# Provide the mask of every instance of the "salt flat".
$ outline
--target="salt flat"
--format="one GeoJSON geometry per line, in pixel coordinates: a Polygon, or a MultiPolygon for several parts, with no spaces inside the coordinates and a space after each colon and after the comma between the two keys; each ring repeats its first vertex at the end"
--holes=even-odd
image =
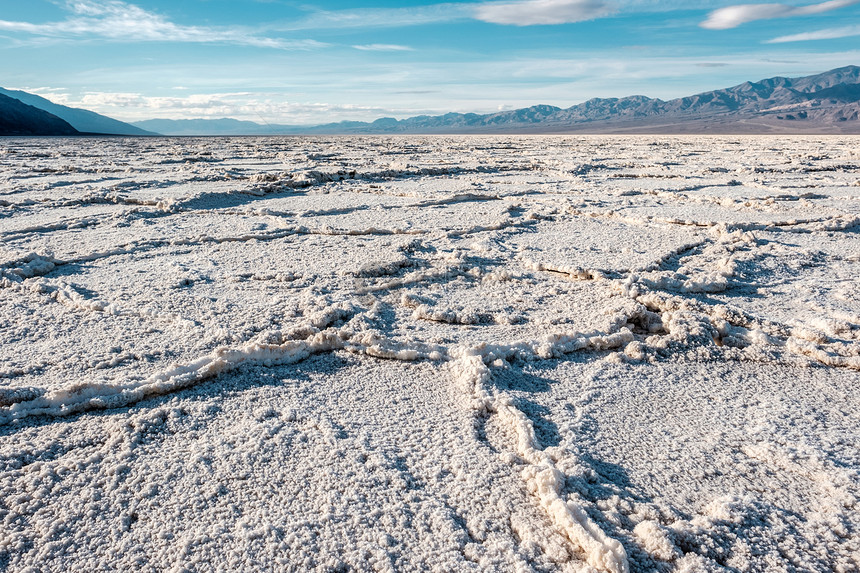
{"type": "Polygon", "coordinates": [[[860,139],[845,137],[463,137],[120,139],[2,139],[0,147],[0,570],[284,571],[860,571],[860,139]]]}

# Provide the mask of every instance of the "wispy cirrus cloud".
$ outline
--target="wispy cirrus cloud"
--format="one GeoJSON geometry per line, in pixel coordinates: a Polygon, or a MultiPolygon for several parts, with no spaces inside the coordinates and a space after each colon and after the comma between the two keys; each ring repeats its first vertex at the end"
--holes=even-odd
{"type": "Polygon", "coordinates": [[[457,21],[475,20],[496,24],[522,26],[563,24],[585,21],[610,15],[616,11],[613,5],[604,0],[517,0],[513,1],[488,1],[475,3],[451,2],[405,8],[361,8],[331,11],[319,10],[302,19],[282,26],[286,30],[315,29],[330,27],[347,28],[401,27],[442,23],[457,21]]]}
{"type": "Polygon", "coordinates": [[[410,52],[415,50],[408,46],[392,44],[366,44],[364,45],[353,45],[352,48],[363,51],[392,52],[410,52]]]}
{"type": "Polygon", "coordinates": [[[488,2],[476,5],[474,9],[474,18],[489,23],[520,26],[564,24],[590,20],[606,16],[614,12],[613,8],[607,3],[600,0],[523,0],[514,2],[488,2]]]}
{"type": "Polygon", "coordinates": [[[330,28],[346,29],[353,28],[375,28],[404,27],[449,22],[468,19],[473,15],[474,5],[462,3],[442,3],[438,4],[405,8],[359,8],[340,10],[316,10],[301,19],[280,25],[283,30],[323,29],[330,28]]]}
{"type": "Polygon", "coordinates": [[[834,39],[850,37],[860,36],[860,25],[848,26],[824,29],[808,32],[782,36],[767,41],[766,43],[783,43],[834,39]]]}
{"type": "Polygon", "coordinates": [[[219,43],[280,49],[309,49],[323,47],[327,45],[313,40],[287,40],[260,36],[247,29],[236,27],[217,27],[187,26],[174,23],[161,15],[119,0],[67,0],[62,6],[72,14],[66,19],[58,22],[40,23],[0,20],[0,30],[53,38],[86,38],[97,37],[117,41],[146,41],[196,43],[219,43]]]}
{"type": "Polygon", "coordinates": [[[757,4],[743,4],[724,7],[711,12],[705,21],[700,24],[702,28],[719,30],[735,28],[739,26],[753,21],[810,15],[822,13],[857,4],[860,0],[830,0],[825,2],[802,6],[795,6],[777,3],[757,4]]]}
{"type": "MultiPolygon", "coordinates": [[[[655,3],[651,0],[486,0],[482,2],[449,2],[405,8],[372,7],[337,10],[310,9],[307,15],[291,22],[267,23],[262,27],[270,33],[305,30],[390,28],[475,20],[493,24],[520,26],[568,24],[605,17],[620,11],[648,12],[669,10],[690,6],[677,0],[655,3]]],[[[177,24],[165,16],[123,0],[53,0],[71,14],[65,20],[43,23],[0,20],[0,31],[17,32],[52,40],[99,38],[125,42],[144,41],[195,43],[220,43],[280,49],[309,49],[327,47],[326,43],[304,39],[287,39],[263,35],[260,28],[233,26],[205,26],[177,24]]],[[[362,44],[368,51],[397,51],[388,44],[362,44]]],[[[715,0],[697,0],[709,4],[715,0]]],[[[846,2],[850,0],[833,0],[833,2],[846,2]]]]}
{"type": "MultiPolygon", "coordinates": [[[[263,123],[319,124],[343,120],[371,121],[377,118],[443,114],[452,111],[485,113],[503,104],[519,108],[543,102],[564,107],[595,97],[619,97],[636,93],[667,99],[776,75],[794,77],[860,60],[858,49],[832,53],[781,48],[757,53],[724,54],[705,61],[698,54],[676,54],[632,53],[624,48],[590,57],[586,52],[524,56],[513,55],[489,61],[483,58],[452,61],[432,61],[422,67],[409,67],[406,74],[388,62],[359,64],[344,58],[326,58],[323,62],[301,57],[290,70],[289,82],[270,82],[272,67],[267,61],[212,62],[206,66],[188,62],[166,72],[162,67],[125,69],[119,67],[53,78],[57,85],[72,84],[61,89],[34,89],[35,83],[18,83],[7,87],[41,94],[53,101],[75,107],[83,107],[125,121],[159,118],[181,119],[230,117],[263,123]],[[158,91],[149,86],[160,84],[185,86],[158,91]],[[338,77],[337,89],[331,90],[332,82],[320,82],[320,78],[338,77]],[[719,67],[700,67],[711,62],[726,64],[719,67]],[[91,85],[104,86],[92,91],[91,85]],[[100,79],[106,74],[110,82],[100,79]]],[[[30,82],[44,82],[40,77],[30,82]]]]}

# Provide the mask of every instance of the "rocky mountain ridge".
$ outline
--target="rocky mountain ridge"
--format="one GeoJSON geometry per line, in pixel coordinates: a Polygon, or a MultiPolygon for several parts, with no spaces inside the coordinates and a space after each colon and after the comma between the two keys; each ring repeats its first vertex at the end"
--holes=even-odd
{"type": "Polygon", "coordinates": [[[381,118],[371,122],[349,121],[311,126],[261,124],[227,118],[179,120],[155,119],[128,124],[85,110],[58,105],[36,95],[0,89],[0,93],[59,117],[79,132],[126,135],[280,135],[321,134],[544,133],[668,133],[759,134],[781,133],[792,134],[860,134],[860,67],[852,65],[801,78],[774,77],[665,101],[640,95],[617,98],[595,98],[567,108],[543,105],[486,114],[452,112],[436,116],[422,115],[403,119],[381,118]]]}
{"type": "Polygon", "coordinates": [[[158,135],[130,124],[84,109],[60,105],[40,96],[23,91],[0,88],[0,95],[15,99],[23,103],[47,112],[63,120],[69,124],[78,132],[89,134],[124,135],[158,135]]]}
{"type": "Polygon", "coordinates": [[[29,136],[76,135],[80,133],[64,120],[43,110],[26,104],[16,99],[0,94],[0,135],[11,136],[29,136]]]}

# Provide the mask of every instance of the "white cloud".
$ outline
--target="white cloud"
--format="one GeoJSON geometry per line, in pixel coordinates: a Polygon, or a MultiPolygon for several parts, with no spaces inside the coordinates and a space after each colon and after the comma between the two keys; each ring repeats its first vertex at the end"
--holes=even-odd
{"type": "Polygon", "coordinates": [[[825,2],[802,6],[795,6],[777,3],[761,4],[747,4],[735,5],[721,8],[710,13],[707,19],[699,25],[704,28],[718,30],[734,28],[746,23],[759,20],[810,15],[821,13],[857,4],[860,0],[831,0],[825,2]]]}
{"type": "Polygon", "coordinates": [[[585,51],[565,52],[562,58],[546,56],[463,59],[459,61],[429,61],[421,66],[399,66],[386,62],[356,62],[345,58],[297,59],[287,81],[273,78],[271,61],[217,62],[201,65],[187,62],[166,68],[119,68],[56,76],[54,86],[65,86],[60,96],[57,89],[35,89],[44,79],[7,87],[38,93],[56,102],[89,109],[127,122],[159,117],[177,119],[232,117],[249,121],[285,124],[319,124],[344,120],[371,121],[380,117],[406,117],[425,114],[434,115],[453,111],[489,113],[502,104],[519,108],[541,103],[566,107],[593,97],[617,97],[638,94],[667,99],[773,76],[797,77],[860,61],[860,51],[825,52],[804,50],[800,44],[756,53],[713,53],[709,61],[728,65],[716,68],[702,68],[700,54],[639,53],[619,48],[596,55],[585,51]],[[189,89],[150,92],[154,85],[182,85],[189,89]],[[338,77],[337,90],[331,90],[331,82],[321,82],[319,77],[338,77]]]}
{"type": "Polygon", "coordinates": [[[860,25],[849,26],[825,29],[809,32],[777,37],[766,42],[767,43],[782,43],[821,40],[860,36],[860,25]]]}
{"type": "Polygon", "coordinates": [[[198,43],[220,43],[280,49],[310,49],[324,47],[325,44],[311,40],[286,40],[259,36],[248,30],[235,27],[213,27],[185,26],[173,23],[161,15],[147,11],[135,5],[117,0],[68,0],[64,6],[73,15],[64,21],[39,24],[0,20],[0,30],[25,33],[33,35],[57,38],[85,38],[94,36],[119,41],[148,41],[198,43]]]}
{"type": "MultiPolygon", "coordinates": [[[[315,29],[362,29],[415,26],[467,20],[477,20],[493,24],[523,26],[573,23],[608,16],[621,9],[637,12],[664,11],[680,7],[689,7],[689,3],[679,4],[680,0],[661,2],[646,0],[486,0],[482,2],[451,2],[405,8],[363,8],[340,10],[314,10],[304,18],[288,23],[266,23],[265,30],[282,32],[315,29]]],[[[69,18],[58,22],[40,23],[0,20],[0,31],[22,32],[48,40],[97,37],[118,41],[153,41],[199,43],[223,43],[280,49],[306,50],[330,46],[314,40],[289,40],[261,35],[260,29],[183,25],[172,22],[164,16],[122,0],[63,0],[65,9],[71,13],[69,18]]],[[[352,47],[372,51],[403,51],[405,47],[386,44],[369,44],[352,47]]],[[[715,0],[691,0],[710,4],[715,0]]]]}
{"type": "Polygon", "coordinates": [[[474,17],[479,20],[491,23],[521,26],[560,24],[584,21],[606,16],[613,12],[612,8],[606,3],[599,0],[523,0],[515,2],[489,2],[477,5],[474,10],[474,17]]]}
{"type": "Polygon", "coordinates": [[[403,110],[356,104],[336,104],[321,102],[300,102],[288,100],[285,94],[275,93],[230,92],[203,94],[190,94],[186,96],[147,96],[141,93],[125,92],[88,92],[73,96],[66,91],[50,88],[21,88],[25,91],[39,94],[58,104],[87,109],[126,121],[137,121],[156,118],[171,119],[218,119],[226,117],[260,123],[306,124],[355,119],[371,120],[386,115],[402,114],[403,110]]]}
{"type": "Polygon", "coordinates": [[[389,44],[369,44],[365,45],[357,45],[351,46],[355,49],[365,51],[395,52],[414,51],[414,49],[408,46],[389,44]]]}
{"type": "Polygon", "coordinates": [[[570,23],[593,19],[609,15],[614,11],[608,2],[601,0],[519,0],[515,1],[488,1],[476,3],[454,2],[406,8],[364,8],[334,11],[317,11],[302,20],[283,26],[284,30],[316,29],[332,27],[341,28],[399,27],[432,24],[471,19],[497,24],[521,26],[570,23]]]}
{"type": "Polygon", "coordinates": [[[462,3],[441,3],[436,5],[417,6],[406,8],[361,8],[346,10],[327,11],[323,10],[315,11],[303,19],[282,26],[282,30],[322,29],[331,28],[345,29],[350,28],[377,28],[400,27],[440,23],[471,18],[473,5],[462,3]]]}

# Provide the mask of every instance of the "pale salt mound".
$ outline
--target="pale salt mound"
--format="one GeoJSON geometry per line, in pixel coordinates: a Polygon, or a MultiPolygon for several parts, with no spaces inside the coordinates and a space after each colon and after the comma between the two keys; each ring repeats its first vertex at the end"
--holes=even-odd
{"type": "Polygon", "coordinates": [[[860,571],[858,372],[860,368],[860,292],[857,288],[860,156],[853,138],[557,137],[372,138],[6,139],[0,147],[0,326],[0,571],[64,570],[567,571],[860,571]]]}

